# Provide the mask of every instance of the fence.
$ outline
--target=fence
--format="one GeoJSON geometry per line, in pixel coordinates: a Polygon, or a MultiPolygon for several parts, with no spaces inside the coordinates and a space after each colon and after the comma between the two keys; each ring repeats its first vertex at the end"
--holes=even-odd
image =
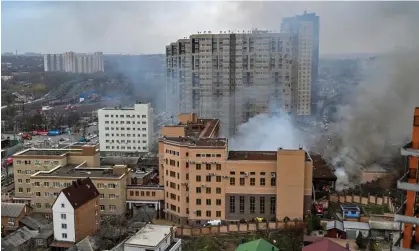
{"type": "Polygon", "coordinates": [[[286,222],[281,222],[267,222],[245,223],[233,223],[225,225],[214,226],[202,227],[195,227],[183,226],[177,227],[176,232],[176,236],[181,237],[191,237],[203,235],[214,235],[238,233],[248,233],[260,231],[267,231],[284,230],[288,228],[301,227],[305,227],[304,222],[300,221],[296,222],[292,221],[286,222]]]}
{"type": "Polygon", "coordinates": [[[355,203],[365,205],[371,205],[369,204],[378,205],[387,205],[390,211],[390,212],[394,213],[395,211],[395,207],[390,196],[377,196],[369,195],[365,197],[359,195],[351,194],[330,194],[329,197],[329,201],[333,202],[346,203],[355,203]]]}

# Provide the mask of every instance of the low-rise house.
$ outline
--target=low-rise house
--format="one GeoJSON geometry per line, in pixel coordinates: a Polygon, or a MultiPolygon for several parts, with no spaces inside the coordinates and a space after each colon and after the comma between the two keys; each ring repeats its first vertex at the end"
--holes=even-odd
{"type": "Polygon", "coordinates": [[[344,226],[342,222],[340,221],[335,220],[327,223],[327,232],[325,235],[325,237],[342,239],[346,239],[346,234],[344,230],[344,226]]]}
{"type": "Polygon", "coordinates": [[[124,251],[181,251],[181,240],[174,237],[176,229],[175,227],[159,225],[148,224],[125,242],[124,245],[124,251]]]}
{"type": "Polygon", "coordinates": [[[53,223],[48,224],[48,225],[41,229],[37,235],[33,237],[33,242],[35,247],[40,248],[48,248],[51,243],[52,243],[54,236],[53,227],[53,223]]]}
{"type": "Polygon", "coordinates": [[[399,233],[402,228],[402,224],[398,222],[394,222],[394,218],[392,217],[370,217],[369,221],[370,231],[370,236],[377,239],[382,239],[389,240],[391,234],[395,235],[399,233]]]}
{"type": "Polygon", "coordinates": [[[370,228],[368,223],[364,222],[357,222],[349,221],[345,221],[343,222],[344,228],[344,230],[346,234],[347,239],[356,239],[360,231],[364,237],[368,237],[370,228]]]}
{"type": "Polygon", "coordinates": [[[235,251],[279,251],[279,249],[272,244],[267,241],[263,239],[260,239],[256,240],[241,244],[237,247],[235,251]]]}
{"type": "Polygon", "coordinates": [[[26,216],[19,220],[20,224],[25,226],[29,228],[31,230],[41,230],[43,229],[51,223],[51,221],[45,218],[38,214],[29,214],[31,215],[26,215],[26,216]]]}
{"type": "Polygon", "coordinates": [[[328,239],[325,238],[321,240],[313,243],[304,247],[303,247],[302,251],[349,251],[346,248],[328,239]]]}
{"type": "Polygon", "coordinates": [[[65,251],[94,251],[98,249],[95,245],[95,242],[91,236],[88,236],[82,240],[74,245],[70,248],[65,251]]]}
{"type": "Polygon", "coordinates": [[[6,235],[18,229],[20,226],[19,220],[21,219],[28,214],[29,214],[30,209],[26,204],[14,203],[10,203],[2,202],[1,205],[1,221],[2,235],[6,235]]]}
{"type": "Polygon", "coordinates": [[[51,246],[65,248],[69,248],[86,237],[96,232],[99,226],[100,217],[99,212],[99,193],[90,178],[88,178],[81,180],[73,181],[72,185],[62,190],[54,203],[52,208],[53,214],[54,240],[51,246]]]}
{"type": "Polygon", "coordinates": [[[38,231],[30,230],[26,227],[21,227],[23,228],[20,228],[14,232],[4,237],[1,241],[1,245],[2,251],[17,251],[32,250],[34,246],[32,238],[38,235],[38,231]]]}

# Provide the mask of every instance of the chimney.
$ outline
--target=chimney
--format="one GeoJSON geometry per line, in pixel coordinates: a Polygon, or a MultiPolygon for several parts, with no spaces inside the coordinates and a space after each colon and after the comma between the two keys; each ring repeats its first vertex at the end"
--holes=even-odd
{"type": "Polygon", "coordinates": [[[174,234],[175,234],[173,230],[174,230],[173,227],[174,226],[170,227],[170,243],[173,243],[174,241],[174,234]]]}

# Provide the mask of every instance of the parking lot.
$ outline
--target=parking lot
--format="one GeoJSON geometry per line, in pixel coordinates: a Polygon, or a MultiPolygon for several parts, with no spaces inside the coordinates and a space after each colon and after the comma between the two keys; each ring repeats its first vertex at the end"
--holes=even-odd
{"type": "MultiPolygon", "coordinates": [[[[58,147],[59,143],[65,142],[72,143],[79,142],[80,139],[82,135],[82,133],[71,133],[71,135],[66,134],[68,133],[63,133],[63,134],[55,136],[39,135],[34,135],[32,136],[32,140],[24,140],[24,147],[49,148],[54,147],[58,147]]],[[[97,126],[90,126],[86,128],[86,136],[90,133],[92,136],[96,131],[97,133],[98,128],[97,126]]],[[[5,137],[10,137],[12,140],[14,137],[19,138],[21,137],[17,134],[18,135],[6,134],[1,135],[5,137]]],[[[90,140],[97,143],[98,141],[98,135],[95,137],[90,140]]]]}

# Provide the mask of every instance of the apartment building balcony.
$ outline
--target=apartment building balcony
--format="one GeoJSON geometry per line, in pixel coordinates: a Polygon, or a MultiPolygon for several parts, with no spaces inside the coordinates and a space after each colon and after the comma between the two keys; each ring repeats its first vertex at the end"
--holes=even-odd
{"type": "Polygon", "coordinates": [[[405,145],[405,146],[401,148],[401,155],[404,156],[412,156],[419,157],[419,149],[413,149],[412,146],[412,142],[409,142],[409,143],[405,145]]]}
{"type": "Polygon", "coordinates": [[[418,218],[414,216],[408,216],[404,215],[405,211],[405,202],[395,213],[394,217],[394,221],[397,222],[410,224],[414,224],[419,225],[419,218],[418,218]]]}
{"type": "Polygon", "coordinates": [[[403,190],[418,192],[419,192],[419,184],[415,183],[408,183],[408,178],[409,172],[408,172],[404,174],[402,178],[400,178],[397,182],[397,188],[403,190]]]}

